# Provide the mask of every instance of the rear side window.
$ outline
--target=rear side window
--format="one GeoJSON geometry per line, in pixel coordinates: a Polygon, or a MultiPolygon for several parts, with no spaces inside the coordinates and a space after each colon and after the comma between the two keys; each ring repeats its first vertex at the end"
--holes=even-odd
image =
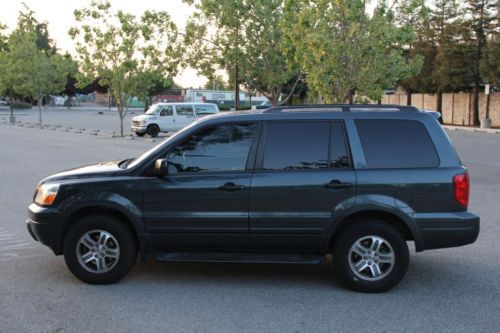
{"type": "Polygon", "coordinates": [[[197,115],[204,115],[217,113],[217,112],[214,105],[207,104],[203,105],[197,104],[199,105],[195,105],[195,110],[197,115]]]}
{"type": "Polygon", "coordinates": [[[194,114],[193,107],[190,105],[177,105],[176,108],[176,112],[178,116],[194,116],[194,114]]]}
{"type": "Polygon", "coordinates": [[[266,170],[282,170],[309,169],[328,168],[328,155],[330,132],[330,122],[285,122],[283,123],[267,123],[266,140],[264,146],[263,168],[266,170]]]}
{"type": "Polygon", "coordinates": [[[412,120],[394,120],[372,119],[359,119],[355,121],[357,129],[365,155],[367,164],[369,168],[416,168],[435,167],[439,165],[439,159],[433,143],[425,127],[421,122],[412,120]]]}
{"type": "Polygon", "coordinates": [[[334,121],[332,129],[332,148],[330,164],[330,168],[350,168],[350,163],[344,129],[342,123],[338,121],[334,121]]]}

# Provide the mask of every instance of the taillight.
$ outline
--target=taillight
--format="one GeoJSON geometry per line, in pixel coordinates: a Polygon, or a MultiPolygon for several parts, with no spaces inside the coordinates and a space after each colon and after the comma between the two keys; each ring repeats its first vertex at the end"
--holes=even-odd
{"type": "Polygon", "coordinates": [[[469,178],[468,173],[465,173],[461,174],[455,175],[453,179],[454,183],[454,190],[455,198],[457,201],[459,203],[466,208],[467,208],[469,199],[469,178]]]}

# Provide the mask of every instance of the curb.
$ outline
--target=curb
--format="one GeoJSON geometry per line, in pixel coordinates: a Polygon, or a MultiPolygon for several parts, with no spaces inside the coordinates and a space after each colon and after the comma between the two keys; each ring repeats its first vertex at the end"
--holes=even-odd
{"type": "Polygon", "coordinates": [[[446,129],[455,131],[458,130],[469,132],[487,133],[490,134],[500,134],[500,129],[490,129],[471,127],[454,126],[448,125],[442,125],[442,127],[446,129]]]}

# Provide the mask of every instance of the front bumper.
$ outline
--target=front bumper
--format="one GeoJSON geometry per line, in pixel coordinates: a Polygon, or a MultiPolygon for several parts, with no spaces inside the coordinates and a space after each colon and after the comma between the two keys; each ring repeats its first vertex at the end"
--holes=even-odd
{"type": "Polygon", "coordinates": [[[133,132],[142,133],[146,133],[147,129],[147,126],[137,126],[133,125],[132,124],[131,129],[133,132]]]}
{"type": "Polygon", "coordinates": [[[480,226],[480,220],[479,216],[469,211],[464,212],[442,213],[419,213],[415,214],[414,218],[422,234],[424,250],[442,248],[462,246],[475,242],[479,234],[480,226]]]}
{"type": "Polygon", "coordinates": [[[28,208],[28,219],[26,220],[27,228],[31,236],[36,240],[49,247],[56,255],[62,254],[62,244],[63,220],[57,210],[52,208],[41,207],[33,203],[28,208]]]}

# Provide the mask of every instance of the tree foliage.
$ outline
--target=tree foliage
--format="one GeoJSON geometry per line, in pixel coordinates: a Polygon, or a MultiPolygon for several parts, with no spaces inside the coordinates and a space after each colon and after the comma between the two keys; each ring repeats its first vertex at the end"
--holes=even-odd
{"type": "Polygon", "coordinates": [[[88,8],[75,10],[74,14],[77,25],[69,30],[69,34],[76,42],[76,47],[81,73],[78,77],[80,84],[84,85],[99,77],[102,85],[107,85],[116,102],[120,121],[120,133],[123,137],[123,120],[127,113],[127,101],[129,96],[147,91],[156,76],[171,77],[176,74],[178,67],[178,60],[182,54],[182,49],[178,40],[177,28],[166,12],[150,11],[145,11],[141,17],[121,11],[112,11],[110,3],[106,1],[97,1],[93,0],[88,8]]]}
{"type": "Polygon", "coordinates": [[[74,70],[70,59],[55,52],[55,46],[51,46],[46,27],[46,23],[41,24],[36,19],[32,11],[27,8],[20,13],[17,27],[9,36],[6,47],[7,51],[3,52],[0,58],[0,73],[2,90],[12,96],[16,95],[37,100],[39,115],[39,124],[42,125],[42,102],[44,97],[50,94],[58,93],[64,89],[68,75],[74,70]]]}
{"type": "Polygon", "coordinates": [[[402,49],[396,46],[411,44],[414,36],[411,29],[396,27],[394,11],[383,1],[379,2],[372,15],[367,14],[366,1],[358,0],[347,1],[307,0],[294,1],[288,0],[285,7],[287,27],[285,27],[286,43],[293,55],[293,62],[301,66],[302,71],[307,75],[308,88],[320,96],[327,102],[352,102],[355,94],[375,100],[380,99],[386,89],[394,86],[400,80],[417,74],[422,60],[405,58],[402,49]]]}
{"type": "Polygon", "coordinates": [[[289,64],[286,60],[284,52],[284,37],[281,24],[284,17],[284,0],[229,0],[223,1],[202,0],[187,2],[195,5],[197,11],[187,26],[185,42],[190,45],[191,65],[210,78],[217,69],[225,69],[234,78],[228,83],[232,85],[241,84],[251,91],[257,91],[268,98],[274,105],[285,102],[289,98],[290,94],[280,101],[281,94],[284,88],[291,79],[299,80],[298,68],[289,64]],[[214,27],[213,32],[205,27],[214,27]]]}

